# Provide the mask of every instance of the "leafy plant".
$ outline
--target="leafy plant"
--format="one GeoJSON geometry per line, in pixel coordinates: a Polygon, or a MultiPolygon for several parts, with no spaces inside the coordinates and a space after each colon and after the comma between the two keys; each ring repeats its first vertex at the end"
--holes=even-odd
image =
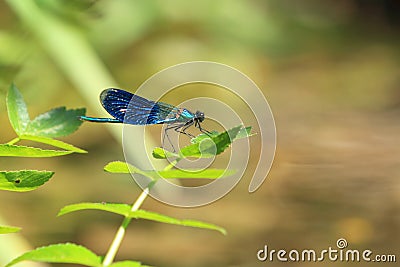
{"type": "MultiPolygon", "coordinates": [[[[57,244],[41,247],[25,253],[10,262],[7,266],[13,265],[25,260],[54,263],[64,263],[79,264],[87,266],[109,266],[120,267],[145,266],[137,261],[125,261],[113,263],[116,254],[122,241],[127,227],[133,219],[144,219],[164,223],[212,230],[217,231],[225,235],[227,230],[217,225],[196,220],[180,219],[157,213],[140,209],[142,204],[148,195],[151,188],[160,178],[169,179],[215,179],[232,175],[236,171],[221,169],[189,170],[173,169],[180,160],[188,157],[205,158],[217,155],[225,151],[235,139],[248,137],[251,131],[250,127],[245,128],[238,126],[222,133],[214,132],[209,136],[202,134],[192,139],[192,144],[182,148],[177,154],[160,148],[155,148],[152,154],[155,159],[165,159],[172,156],[175,160],[162,170],[144,170],[120,161],[109,162],[104,168],[106,172],[127,174],[131,172],[148,177],[151,181],[132,205],[117,203],[79,203],[66,206],[60,210],[58,216],[82,210],[99,210],[117,214],[124,217],[123,221],[105,257],[98,256],[85,247],[71,243],[57,244]]],[[[61,141],[53,138],[69,135],[77,129],[81,123],[76,117],[85,114],[85,109],[69,110],[63,107],[53,109],[36,117],[31,120],[25,103],[22,96],[15,85],[11,85],[7,97],[7,108],[10,122],[18,137],[5,144],[0,144],[0,156],[15,157],[51,157],[64,155],[72,153],[86,153],[86,151],[61,141]],[[23,140],[28,140],[53,146],[58,149],[52,150],[28,146],[16,145],[16,143],[23,140]]],[[[53,176],[54,172],[48,171],[22,170],[20,171],[0,171],[0,189],[19,192],[34,190],[45,183],[53,176]]],[[[10,233],[19,231],[18,227],[0,226],[0,233],[10,233]]]]}
{"type": "MultiPolygon", "coordinates": [[[[85,153],[87,152],[72,145],[59,140],[53,139],[54,138],[68,135],[77,130],[81,123],[76,117],[85,114],[85,109],[68,110],[64,107],[57,108],[44,113],[31,120],[24,99],[16,86],[12,84],[9,89],[6,100],[8,115],[11,124],[17,135],[17,137],[5,144],[0,144],[0,156],[7,157],[52,157],[65,155],[73,153],[85,153]],[[15,144],[22,140],[28,140],[53,146],[62,150],[43,149],[29,146],[17,145],[15,144]]],[[[0,190],[23,192],[34,190],[48,181],[53,176],[54,172],[49,171],[27,170],[22,170],[18,171],[0,171],[0,190]]],[[[21,228],[5,226],[0,226],[0,234],[16,232],[21,228]]]]}
{"type": "Polygon", "coordinates": [[[206,229],[217,231],[225,235],[227,230],[217,225],[196,220],[180,219],[157,213],[140,209],[141,206],[148,195],[153,185],[161,178],[168,179],[183,179],[190,178],[215,179],[228,176],[234,174],[233,170],[216,169],[196,170],[183,170],[173,169],[176,164],[181,160],[188,157],[210,157],[211,147],[215,148],[214,155],[222,153],[235,139],[249,137],[251,128],[244,128],[239,126],[222,133],[213,132],[210,136],[200,135],[192,140],[192,144],[182,148],[178,153],[174,153],[158,148],[153,149],[153,157],[159,159],[164,159],[168,156],[174,156],[176,159],[161,171],[149,170],[142,170],[125,162],[117,161],[108,163],[104,168],[105,171],[112,173],[126,174],[131,172],[146,176],[150,178],[150,182],[137,199],[132,205],[117,203],[79,203],[66,206],[60,210],[58,216],[82,210],[98,210],[105,211],[123,216],[124,218],[107,253],[104,258],[96,255],[85,247],[78,245],[69,243],[52,245],[35,249],[24,254],[10,262],[7,266],[11,266],[19,262],[27,260],[56,263],[76,263],[87,266],[108,266],[119,267],[146,266],[137,261],[123,261],[113,263],[115,256],[124,237],[126,230],[132,219],[142,219],[177,225],[206,229]]]}
{"type": "MultiPolygon", "coordinates": [[[[12,126],[18,136],[6,144],[9,147],[22,140],[27,140],[42,143],[63,149],[67,153],[86,153],[86,151],[61,141],[53,139],[59,137],[66,136],[76,131],[82,122],[76,118],[85,114],[85,109],[68,110],[64,107],[59,107],[39,115],[32,120],[30,118],[26,105],[22,96],[16,86],[12,84],[8,92],[6,102],[9,119],[12,126]]],[[[31,151],[35,157],[48,156],[57,156],[62,154],[47,154],[49,150],[38,150],[36,149],[31,151]]]]}

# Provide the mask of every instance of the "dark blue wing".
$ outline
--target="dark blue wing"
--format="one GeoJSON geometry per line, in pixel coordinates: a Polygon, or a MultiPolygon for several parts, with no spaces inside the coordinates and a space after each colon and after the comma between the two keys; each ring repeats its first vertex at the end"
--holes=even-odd
{"type": "Polygon", "coordinates": [[[160,102],[154,102],[120,89],[110,88],[103,91],[100,96],[100,101],[107,112],[116,119],[122,122],[135,125],[157,124],[166,123],[172,123],[177,120],[169,116],[170,112],[178,108],[168,104],[160,102]]]}

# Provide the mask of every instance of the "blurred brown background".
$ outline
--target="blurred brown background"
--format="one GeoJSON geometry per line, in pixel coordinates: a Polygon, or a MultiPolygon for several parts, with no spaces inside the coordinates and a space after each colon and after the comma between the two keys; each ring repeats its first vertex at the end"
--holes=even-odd
{"type": "MultiPolygon", "coordinates": [[[[143,208],[182,218],[194,218],[225,226],[229,233],[226,237],[214,232],[143,221],[133,221],[117,259],[135,259],[158,266],[310,266],[307,262],[280,263],[276,261],[263,263],[257,261],[256,252],[267,244],[271,249],[309,249],[322,250],[335,245],[338,238],[346,238],[351,249],[370,249],[376,254],[396,254],[400,261],[400,168],[400,48],[400,1],[351,0],[321,1],[312,0],[226,1],[100,1],[69,1],[37,0],[33,1],[6,1],[0,3],[0,107],[1,143],[7,142],[15,137],[7,117],[4,98],[9,85],[13,80],[23,93],[32,117],[55,106],[86,107],[88,115],[103,115],[97,94],[104,88],[117,85],[133,91],[154,73],[175,64],[196,60],[216,61],[236,67],[256,82],[268,100],[275,117],[278,137],[276,158],[268,178],[261,188],[253,194],[248,194],[247,189],[256,160],[258,137],[250,138],[254,152],[248,173],[230,194],[213,204],[196,209],[179,209],[148,199],[143,208]]],[[[2,224],[24,227],[20,234],[0,236],[0,243],[5,244],[5,238],[22,238],[32,247],[64,242],[83,244],[100,255],[105,253],[122,218],[111,214],[92,211],[81,212],[57,218],[56,214],[63,205],[86,201],[133,202],[140,192],[130,176],[105,174],[103,167],[107,162],[124,159],[121,145],[118,140],[121,129],[86,123],[73,135],[63,139],[87,150],[88,154],[45,159],[0,158],[0,170],[43,169],[56,171],[55,175],[44,187],[29,193],[0,192],[0,207],[2,224]]],[[[317,266],[349,266],[357,263],[325,261],[313,264],[317,266]]],[[[199,90],[183,88],[178,95],[184,99],[199,94],[199,90]]],[[[398,266],[394,263],[375,263],[376,266],[398,266]]],[[[209,89],[207,96],[214,96],[209,89]]],[[[249,124],[255,123],[248,117],[249,124]]],[[[8,259],[9,254],[0,257],[8,259]]]]}

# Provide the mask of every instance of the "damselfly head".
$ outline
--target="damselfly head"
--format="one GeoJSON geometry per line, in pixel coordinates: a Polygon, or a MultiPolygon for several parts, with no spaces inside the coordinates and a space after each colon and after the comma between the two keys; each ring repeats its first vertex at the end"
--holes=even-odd
{"type": "Polygon", "coordinates": [[[204,113],[200,111],[196,111],[195,116],[195,120],[196,118],[199,122],[203,122],[205,118],[204,113]]]}

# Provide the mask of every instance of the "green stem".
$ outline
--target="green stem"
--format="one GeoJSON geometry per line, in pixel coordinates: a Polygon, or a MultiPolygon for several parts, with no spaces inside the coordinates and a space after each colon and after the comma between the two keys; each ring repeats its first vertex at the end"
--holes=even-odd
{"type": "MultiPolygon", "coordinates": [[[[132,219],[130,218],[125,218],[122,223],[118,230],[110,247],[105,257],[103,262],[103,266],[108,266],[112,263],[125,235],[126,229],[130,223],[132,219]]],[[[132,206],[131,211],[137,211],[140,207],[146,198],[149,192],[149,188],[147,186],[132,206]]]]}
{"type": "Polygon", "coordinates": [[[166,171],[171,169],[183,158],[178,158],[173,161],[167,166],[162,170],[165,171],[166,171]]]}
{"type": "Polygon", "coordinates": [[[13,139],[6,144],[13,145],[21,140],[19,139],[21,138],[17,137],[13,139]]]}
{"type": "MultiPolygon", "coordinates": [[[[112,263],[121,244],[126,232],[126,230],[132,219],[130,218],[124,218],[119,228],[109,249],[103,261],[102,265],[104,266],[108,266],[112,263]]],[[[154,185],[154,181],[153,181],[145,188],[141,194],[137,199],[132,206],[131,211],[137,211],[141,206],[148,195],[149,193],[150,188],[154,185]]],[[[172,162],[167,166],[163,169],[164,171],[172,169],[182,158],[178,158],[172,162]]]]}

